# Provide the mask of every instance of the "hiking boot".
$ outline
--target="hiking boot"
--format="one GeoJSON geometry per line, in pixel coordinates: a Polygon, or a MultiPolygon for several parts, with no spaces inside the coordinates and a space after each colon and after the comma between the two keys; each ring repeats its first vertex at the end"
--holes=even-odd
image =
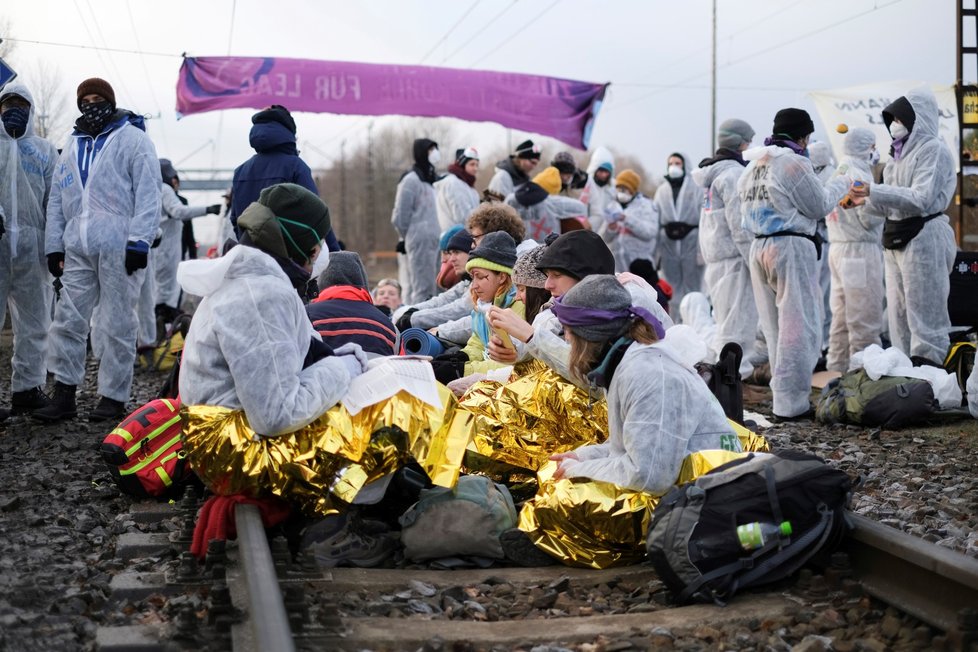
{"type": "Polygon", "coordinates": [[[499,534],[499,540],[506,560],[514,564],[525,567],[532,567],[547,566],[557,564],[556,560],[535,545],[527,533],[517,528],[511,528],[499,534]]]}
{"type": "Polygon", "coordinates": [[[55,383],[52,397],[46,406],[31,412],[32,417],[41,421],[52,423],[65,419],[77,417],[76,398],[76,386],[64,384],[59,381],[55,383]]]}
{"type": "Polygon", "coordinates": [[[800,414],[792,416],[782,416],[772,413],[771,422],[776,424],[779,423],[790,423],[804,421],[812,421],[815,417],[815,411],[813,408],[809,408],[808,410],[800,414]]]}
{"type": "Polygon", "coordinates": [[[394,536],[388,531],[379,531],[375,527],[371,533],[355,516],[346,514],[335,517],[328,517],[309,527],[304,534],[303,545],[308,554],[312,554],[320,566],[329,568],[340,566],[373,567],[378,566],[393,554],[396,544],[394,536]]]}
{"type": "Polygon", "coordinates": [[[126,406],[124,402],[116,401],[107,397],[102,396],[94,410],[89,413],[89,422],[99,422],[107,420],[112,420],[119,421],[127,415],[126,406]]]}
{"type": "Polygon", "coordinates": [[[30,413],[50,405],[50,400],[40,387],[12,393],[12,398],[10,414],[11,416],[30,413]]]}

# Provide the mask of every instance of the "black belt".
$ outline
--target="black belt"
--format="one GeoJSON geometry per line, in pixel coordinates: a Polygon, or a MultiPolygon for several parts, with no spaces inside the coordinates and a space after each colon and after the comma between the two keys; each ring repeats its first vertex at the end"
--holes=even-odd
{"type": "Polygon", "coordinates": [[[944,214],[942,211],[925,216],[917,216],[897,220],[885,219],[882,240],[883,247],[892,250],[901,250],[920,233],[926,223],[944,214]]]}
{"type": "Polygon", "coordinates": [[[817,261],[821,259],[823,241],[821,237],[817,232],[811,235],[804,233],[787,230],[783,230],[774,233],[758,235],[755,235],[755,239],[763,239],[780,236],[789,236],[805,238],[811,241],[815,246],[817,257],[817,261]]]}

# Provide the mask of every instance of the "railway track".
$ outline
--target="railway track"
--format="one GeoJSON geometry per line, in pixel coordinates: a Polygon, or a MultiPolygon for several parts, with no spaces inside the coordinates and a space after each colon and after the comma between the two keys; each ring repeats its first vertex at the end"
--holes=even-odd
{"type": "Polygon", "coordinates": [[[687,634],[707,643],[724,631],[735,630],[743,637],[788,619],[797,622],[867,604],[869,595],[932,628],[917,627],[918,649],[978,650],[978,560],[940,547],[854,514],[854,531],[823,576],[804,571],[795,584],[765,592],[740,595],[727,606],[699,605],[675,608],[666,602],[666,593],[651,567],[643,565],[598,571],[557,566],[541,568],[498,568],[452,571],[341,568],[323,570],[303,558],[293,561],[283,538],[269,542],[255,507],[241,505],[236,508],[237,542],[228,546],[212,545],[206,563],[194,569],[184,553],[175,570],[164,574],[170,592],[180,596],[197,595],[201,609],[176,608],[171,623],[153,628],[99,633],[100,649],[167,649],[193,642],[202,649],[231,649],[236,652],[308,650],[527,649],[537,644],[584,645],[584,649],[620,650],[665,644],[687,634]]]}

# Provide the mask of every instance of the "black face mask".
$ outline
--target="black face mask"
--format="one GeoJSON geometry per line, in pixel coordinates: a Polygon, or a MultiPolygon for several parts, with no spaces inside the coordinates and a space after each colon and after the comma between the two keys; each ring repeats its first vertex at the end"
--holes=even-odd
{"type": "Polygon", "coordinates": [[[25,133],[29,118],[29,110],[21,107],[12,107],[2,113],[2,121],[5,131],[13,138],[18,138],[25,133]]]}
{"type": "Polygon", "coordinates": [[[88,125],[93,135],[100,134],[114,113],[112,105],[107,101],[100,101],[101,102],[82,104],[80,108],[84,122],[88,125]]]}
{"type": "Polygon", "coordinates": [[[604,178],[603,180],[598,178],[597,175],[593,177],[595,184],[600,187],[603,187],[607,185],[611,178],[609,174],[609,176],[604,178]]]}

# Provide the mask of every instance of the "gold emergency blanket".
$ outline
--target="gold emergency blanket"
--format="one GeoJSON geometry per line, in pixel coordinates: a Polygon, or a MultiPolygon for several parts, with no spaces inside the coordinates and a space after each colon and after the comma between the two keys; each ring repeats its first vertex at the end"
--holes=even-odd
{"type": "Polygon", "coordinates": [[[181,410],[184,444],[191,466],[212,491],[220,495],[243,494],[257,496],[270,493],[297,504],[307,514],[327,515],[351,502],[364,485],[394,471],[405,462],[414,459],[425,469],[433,483],[439,486],[453,487],[457,480],[468,439],[465,434],[453,434],[449,427],[456,408],[455,397],[440,384],[438,390],[444,408],[438,409],[403,391],[352,416],[342,404],[338,404],[307,426],[295,432],[277,437],[256,436],[242,411],[212,406],[184,406],[181,410]]]}
{"type": "MultiPolygon", "coordinates": [[[[599,569],[638,563],[645,557],[645,540],[658,497],[647,493],[634,491],[606,482],[577,479],[552,479],[558,464],[549,461],[538,473],[539,489],[537,495],[524,505],[520,513],[519,528],[528,533],[535,545],[566,565],[599,569]]],[[[705,450],[690,454],[684,459],[676,484],[689,482],[717,467],[744,456],[747,452],[769,450],[764,438],[732,422],[744,449],[744,453],[721,450],[705,450]]]]}
{"type": "Polygon", "coordinates": [[[454,437],[471,441],[465,461],[466,470],[491,473],[493,467],[515,467],[533,472],[541,468],[552,454],[572,450],[581,446],[603,442],[607,436],[608,422],[606,401],[602,397],[591,402],[587,391],[567,381],[547,366],[504,384],[485,380],[473,385],[460,401],[450,426],[454,437]]]}

